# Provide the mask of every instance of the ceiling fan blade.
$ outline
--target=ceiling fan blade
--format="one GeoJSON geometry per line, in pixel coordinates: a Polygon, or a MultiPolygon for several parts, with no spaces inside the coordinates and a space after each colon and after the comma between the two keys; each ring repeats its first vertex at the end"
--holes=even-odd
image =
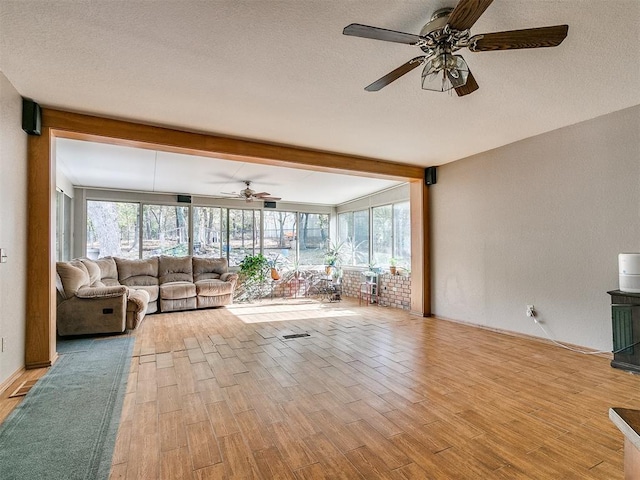
{"type": "Polygon", "coordinates": [[[365,38],[412,45],[417,43],[420,39],[418,35],[401,32],[354,23],[344,28],[343,33],[345,35],[355,36],[365,38]]]}
{"type": "Polygon", "coordinates": [[[268,196],[271,194],[267,192],[259,192],[257,193],[253,193],[253,196],[256,197],[268,196]]]}
{"type": "Polygon", "coordinates": [[[466,83],[462,86],[455,89],[458,96],[463,96],[467,95],[476,91],[479,87],[471,71],[469,72],[466,83]]]}
{"type": "Polygon", "coordinates": [[[263,200],[270,200],[272,201],[281,200],[281,197],[265,196],[266,197],[261,197],[258,199],[263,200]]]}
{"type": "Polygon", "coordinates": [[[366,87],[365,88],[366,91],[378,91],[417,67],[422,64],[422,60],[425,56],[420,56],[408,61],[404,64],[382,77],[366,87]]]}
{"type": "Polygon", "coordinates": [[[461,31],[463,30],[470,29],[489,6],[493,0],[460,0],[456,7],[450,15],[448,21],[448,25],[453,29],[461,31]]]}
{"type": "Polygon", "coordinates": [[[470,39],[469,50],[474,52],[483,51],[489,51],[515,49],[550,47],[558,46],[566,38],[568,30],[568,25],[558,25],[554,26],[508,31],[476,35],[470,39]]]}

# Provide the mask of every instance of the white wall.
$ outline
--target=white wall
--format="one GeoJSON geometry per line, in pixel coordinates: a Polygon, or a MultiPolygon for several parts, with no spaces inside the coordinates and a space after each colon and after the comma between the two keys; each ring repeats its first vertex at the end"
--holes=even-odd
{"type": "Polygon", "coordinates": [[[612,347],[609,290],[617,289],[617,253],[640,251],[640,105],[522,141],[440,167],[437,184],[431,188],[433,228],[433,298],[435,314],[442,317],[538,336],[545,336],[525,313],[525,304],[534,304],[547,328],[555,339],[602,350],[612,347]]]}
{"type": "Polygon", "coordinates": [[[27,136],[21,129],[21,116],[22,108],[21,97],[5,76],[0,71],[0,248],[5,249],[7,256],[7,263],[0,263],[0,337],[5,337],[5,351],[0,353],[0,384],[24,366],[25,350],[26,290],[27,226],[27,136]]]}

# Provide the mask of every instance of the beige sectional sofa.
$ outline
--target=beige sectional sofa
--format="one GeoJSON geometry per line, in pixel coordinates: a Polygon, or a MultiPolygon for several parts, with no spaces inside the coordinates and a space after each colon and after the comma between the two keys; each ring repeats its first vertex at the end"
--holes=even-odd
{"type": "Polygon", "coordinates": [[[137,327],[147,313],[164,312],[223,306],[232,303],[238,275],[229,271],[226,258],[180,257],[160,256],[142,260],[133,260],[109,257],[96,260],[82,259],[57,263],[57,331],[60,336],[71,335],[123,332],[137,327]]]}

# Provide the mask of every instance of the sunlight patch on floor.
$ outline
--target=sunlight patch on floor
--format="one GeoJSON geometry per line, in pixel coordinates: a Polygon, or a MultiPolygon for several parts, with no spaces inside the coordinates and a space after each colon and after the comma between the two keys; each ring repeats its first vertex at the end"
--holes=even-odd
{"type": "Polygon", "coordinates": [[[323,303],[311,300],[303,300],[301,301],[290,302],[239,304],[230,305],[225,308],[232,313],[239,319],[245,323],[255,323],[279,321],[285,321],[356,316],[359,314],[350,309],[337,307],[333,304],[328,305],[323,303]],[[277,314],[276,318],[273,317],[277,314]]]}

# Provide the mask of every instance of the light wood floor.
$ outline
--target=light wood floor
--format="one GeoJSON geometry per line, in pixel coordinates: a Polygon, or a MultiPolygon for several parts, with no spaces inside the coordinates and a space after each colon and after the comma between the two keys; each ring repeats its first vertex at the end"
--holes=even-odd
{"type": "Polygon", "coordinates": [[[136,344],[110,478],[145,479],[323,479],[610,479],[623,478],[622,435],[608,419],[608,407],[640,407],[640,377],[609,367],[607,358],[580,355],[540,342],[501,334],[441,320],[417,318],[396,309],[357,306],[357,301],[318,304],[300,301],[285,305],[235,306],[230,308],[148,316],[136,334],[136,344]],[[282,335],[306,332],[310,337],[285,340],[282,335]]]}
{"type": "Polygon", "coordinates": [[[0,394],[0,423],[2,423],[6,418],[25,397],[24,396],[10,397],[23,383],[40,379],[49,369],[47,368],[39,368],[25,371],[20,375],[5,389],[0,394]]]}
{"type": "Polygon", "coordinates": [[[610,367],[606,358],[580,355],[540,342],[504,335],[441,320],[417,318],[399,310],[358,306],[353,302],[334,303],[269,304],[149,316],[137,334],[135,354],[112,466],[111,478],[214,479],[280,478],[285,479],[359,478],[372,479],[495,479],[622,478],[622,436],[608,419],[609,406],[636,407],[640,404],[640,378],[610,367]],[[282,335],[306,332],[310,337],[285,340],[282,335]]]}

